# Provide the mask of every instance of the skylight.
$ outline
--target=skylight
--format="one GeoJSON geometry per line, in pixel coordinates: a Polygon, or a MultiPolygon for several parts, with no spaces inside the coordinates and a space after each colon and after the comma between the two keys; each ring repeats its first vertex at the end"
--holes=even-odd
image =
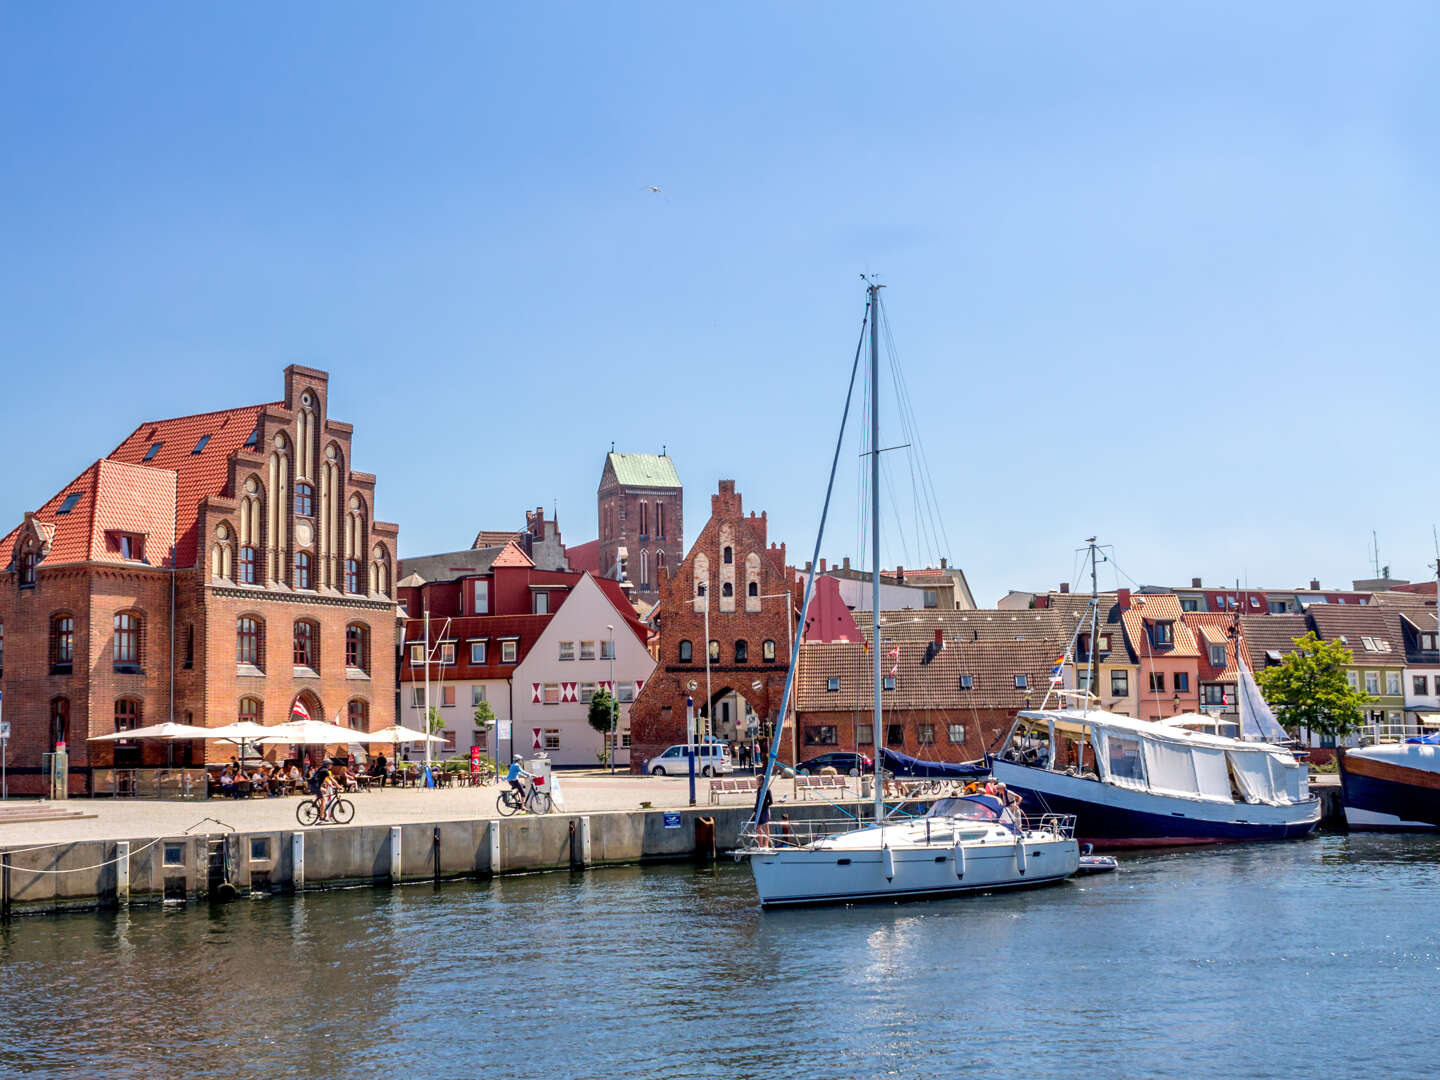
{"type": "Polygon", "coordinates": [[[252,430],[244,445],[247,448],[254,448],[258,446],[259,436],[258,427],[252,430]]]}
{"type": "Polygon", "coordinates": [[[69,514],[81,497],[81,492],[72,492],[66,495],[56,512],[57,516],[58,514],[69,514]]]}
{"type": "Polygon", "coordinates": [[[163,446],[163,441],[157,441],[152,445],[143,458],[143,462],[149,462],[155,457],[163,446]]]}
{"type": "Polygon", "coordinates": [[[211,434],[207,433],[200,437],[192,451],[192,455],[198,455],[202,453],[211,438],[211,434]]]}

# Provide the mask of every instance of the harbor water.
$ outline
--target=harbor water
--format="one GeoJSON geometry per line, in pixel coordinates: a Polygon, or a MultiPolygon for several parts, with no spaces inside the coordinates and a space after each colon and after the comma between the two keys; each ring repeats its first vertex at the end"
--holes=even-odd
{"type": "Polygon", "coordinates": [[[921,903],[761,913],[745,865],[643,867],[251,900],[240,903],[17,919],[0,930],[0,1072],[7,1076],[506,1077],[721,1077],[725,1078],[1174,1076],[1417,1075],[1433,1074],[1440,938],[1431,908],[1440,886],[1440,839],[1334,834],[1303,841],[1123,857],[1121,872],[1036,891],[921,903]]]}

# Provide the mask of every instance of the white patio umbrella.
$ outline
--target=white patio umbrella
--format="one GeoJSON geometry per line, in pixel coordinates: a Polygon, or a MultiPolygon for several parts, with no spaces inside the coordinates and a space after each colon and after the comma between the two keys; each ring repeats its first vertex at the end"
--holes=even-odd
{"type": "Polygon", "coordinates": [[[418,742],[445,743],[444,738],[427,734],[418,730],[395,724],[367,733],[358,733],[354,735],[355,741],[371,743],[411,743],[418,742]]]}
{"type": "Polygon", "coordinates": [[[258,742],[272,729],[253,721],[243,720],[209,730],[206,737],[236,743],[240,746],[240,759],[244,761],[246,743],[258,742]]]}
{"type": "Polygon", "coordinates": [[[196,726],[169,722],[91,737],[86,741],[121,741],[135,739],[158,739],[175,740],[204,739],[214,737],[208,729],[196,726]]]}
{"type": "Polygon", "coordinates": [[[323,721],[310,719],[293,721],[265,728],[265,734],[257,740],[265,745],[290,744],[313,745],[348,744],[361,738],[364,733],[323,721]]]}

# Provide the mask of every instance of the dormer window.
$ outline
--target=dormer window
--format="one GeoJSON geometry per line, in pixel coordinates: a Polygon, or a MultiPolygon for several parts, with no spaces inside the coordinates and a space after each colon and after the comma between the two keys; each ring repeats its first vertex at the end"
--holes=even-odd
{"type": "Polygon", "coordinates": [[[18,587],[33,587],[36,582],[36,557],[33,550],[25,550],[20,556],[18,572],[18,587]]]}
{"type": "Polygon", "coordinates": [[[1423,633],[1420,635],[1421,647],[1423,650],[1432,651],[1437,648],[1437,635],[1433,632],[1428,633],[1423,633]]]}
{"type": "Polygon", "coordinates": [[[1164,647],[1173,646],[1174,642],[1173,633],[1173,623],[1169,621],[1160,621],[1152,624],[1152,644],[1158,647],[1164,647]]]}
{"type": "Polygon", "coordinates": [[[1224,668],[1226,665],[1226,649],[1224,645],[1218,644],[1213,644],[1209,646],[1209,657],[1211,666],[1217,668],[1224,668]]]}
{"type": "Polygon", "coordinates": [[[159,452],[163,446],[163,441],[156,441],[149,449],[143,457],[142,461],[147,463],[153,460],[159,452]]]}
{"type": "Polygon", "coordinates": [[[108,532],[107,537],[107,546],[111,552],[119,554],[121,558],[130,561],[143,561],[144,536],[137,534],[118,532],[108,532]]]}
{"type": "Polygon", "coordinates": [[[258,426],[250,434],[244,444],[244,448],[252,450],[258,448],[259,436],[258,426]]]}

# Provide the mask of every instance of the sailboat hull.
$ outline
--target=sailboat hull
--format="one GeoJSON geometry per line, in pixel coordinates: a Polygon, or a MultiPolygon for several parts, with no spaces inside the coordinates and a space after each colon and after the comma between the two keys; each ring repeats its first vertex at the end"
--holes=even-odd
{"type": "Polygon", "coordinates": [[[1318,826],[1322,812],[1317,798],[1282,806],[1235,803],[1213,803],[1134,790],[996,759],[991,763],[995,778],[1022,795],[1026,814],[1057,813],[1075,815],[1078,839],[1101,849],[1199,845],[1228,842],[1289,839],[1306,836],[1318,826]]]}
{"type": "Polygon", "coordinates": [[[948,845],[910,848],[830,849],[788,849],[751,853],[749,859],[760,902],[765,908],[940,898],[972,892],[1027,888],[1058,883],[1075,873],[1079,863],[1078,844],[1070,839],[1027,840],[1023,842],[970,845],[957,850],[948,845]]]}

